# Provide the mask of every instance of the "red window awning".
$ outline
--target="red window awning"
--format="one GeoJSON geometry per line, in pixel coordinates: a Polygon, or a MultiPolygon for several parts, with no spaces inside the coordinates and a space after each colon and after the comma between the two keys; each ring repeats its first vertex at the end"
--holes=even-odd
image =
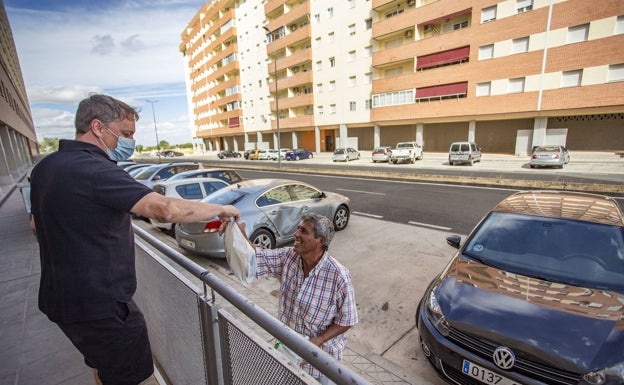
{"type": "Polygon", "coordinates": [[[469,9],[466,9],[449,14],[433,19],[418,24],[419,27],[423,27],[428,25],[435,24],[460,16],[467,14],[471,12],[471,8],[467,8],[469,9]]]}
{"type": "Polygon", "coordinates": [[[467,92],[467,82],[463,82],[459,83],[455,83],[435,86],[419,88],[416,91],[416,99],[451,95],[466,94],[467,92]]]}
{"type": "Polygon", "coordinates": [[[233,117],[229,119],[228,123],[228,127],[236,127],[240,126],[240,117],[233,117]]]}
{"type": "Polygon", "coordinates": [[[417,58],[417,69],[421,69],[426,68],[433,67],[445,64],[457,62],[467,61],[469,57],[470,50],[469,46],[459,48],[442,52],[421,56],[417,58]]]}

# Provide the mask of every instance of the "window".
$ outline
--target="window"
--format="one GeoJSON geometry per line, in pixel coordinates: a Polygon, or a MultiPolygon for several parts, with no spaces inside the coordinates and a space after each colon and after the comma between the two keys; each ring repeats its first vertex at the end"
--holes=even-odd
{"type": "Polygon", "coordinates": [[[368,30],[372,28],[372,20],[373,19],[369,18],[365,20],[366,30],[368,30]]]}
{"type": "Polygon", "coordinates": [[[370,72],[365,74],[365,78],[366,84],[370,84],[372,81],[372,72],[371,74],[370,72]]]}
{"type": "Polygon", "coordinates": [[[336,114],[336,104],[330,104],[330,114],[336,114]]]}
{"type": "Polygon", "coordinates": [[[329,43],[333,43],[335,40],[335,36],[334,32],[332,32],[328,34],[328,39],[329,43]]]}
{"type": "Polygon", "coordinates": [[[481,23],[486,23],[491,21],[496,20],[497,10],[497,6],[495,5],[490,7],[484,8],[482,9],[481,18],[481,23]]]}
{"type": "Polygon", "coordinates": [[[309,186],[296,184],[293,185],[291,190],[294,194],[296,196],[296,200],[303,200],[314,199],[318,198],[321,194],[319,191],[309,186]]]}
{"type": "Polygon", "coordinates": [[[388,13],[386,13],[386,18],[390,18],[391,17],[396,16],[404,12],[404,10],[403,8],[399,8],[397,9],[392,11],[388,13]]]}
{"type": "Polygon", "coordinates": [[[317,48],[321,46],[321,37],[317,37],[319,38],[316,38],[314,43],[314,47],[317,48]]]}
{"type": "Polygon", "coordinates": [[[519,93],[524,91],[524,88],[525,78],[515,78],[509,80],[509,85],[508,92],[511,93],[519,93]]]}
{"type": "Polygon", "coordinates": [[[365,102],[365,108],[366,110],[370,110],[371,108],[372,100],[370,99],[366,99],[365,102]]]}
{"type": "Polygon", "coordinates": [[[385,77],[397,76],[402,74],[402,67],[399,67],[395,68],[389,69],[385,71],[385,77]]]}
{"type": "Polygon", "coordinates": [[[320,61],[318,61],[315,63],[316,71],[321,71],[322,69],[322,62],[320,61]]]}
{"type": "Polygon", "coordinates": [[[336,82],[333,80],[329,82],[329,87],[328,87],[330,91],[332,91],[336,89],[336,82]]]}
{"type": "Polygon", "coordinates": [[[356,85],[356,76],[350,76],[349,79],[349,86],[351,86],[352,87],[356,85]]]}
{"type": "Polygon", "coordinates": [[[331,18],[333,17],[334,10],[333,7],[331,7],[327,9],[328,17],[331,18]]]}
{"type": "Polygon", "coordinates": [[[479,60],[484,60],[493,58],[493,55],[494,45],[492,44],[488,45],[479,47],[479,60]]]}
{"type": "Polygon", "coordinates": [[[610,65],[608,70],[608,74],[607,81],[611,82],[614,81],[624,81],[624,63],[619,64],[611,65],[610,65]]]}
{"type": "Polygon", "coordinates": [[[533,0],[516,0],[516,13],[521,13],[529,11],[533,9],[533,0]]]}
{"type": "Polygon", "coordinates": [[[355,101],[352,101],[349,103],[350,111],[356,111],[356,103],[355,101]]]}
{"type": "Polygon", "coordinates": [[[318,13],[314,15],[315,20],[317,24],[320,23],[320,13],[319,15],[318,13]]]}
{"type": "Polygon", "coordinates": [[[476,89],[476,95],[477,97],[482,96],[489,96],[491,93],[491,82],[484,82],[482,83],[478,83],[476,89]]]}
{"type": "Polygon", "coordinates": [[[348,26],[348,32],[350,36],[351,36],[355,35],[356,31],[356,29],[355,24],[352,24],[348,26]]]}
{"type": "Polygon", "coordinates": [[[351,61],[355,61],[356,59],[356,52],[355,50],[348,52],[348,60],[351,61]]]}
{"type": "Polygon", "coordinates": [[[330,67],[333,67],[331,68],[335,67],[335,57],[330,57],[329,59],[329,63],[330,67]]]}
{"type": "Polygon", "coordinates": [[[355,0],[348,0],[349,9],[350,8],[355,8],[355,0]]]}
{"type": "Polygon", "coordinates": [[[317,89],[317,93],[322,93],[323,91],[323,84],[321,83],[317,83],[316,88],[317,89]]]}
{"type": "Polygon", "coordinates": [[[561,86],[562,88],[567,87],[572,87],[579,86],[581,85],[582,77],[582,70],[573,70],[571,71],[565,71],[562,73],[561,86]]]}
{"type": "Polygon", "coordinates": [[[623,34],[624,32],[624,15],[621,15],[617,17],[617,18],[615,30],[615,34],[623,34]]]}
{"type": "Polygon", "coordinates": [[[317,106],[317,111],[318,115],[323,115],[323,106],[317,106]]]}
{"type": "Polygon", "coordinates": [[[372,56],[373,50],[372,46],[369,46],[365,47],[365,53],[366,57],[368,57],[372,56]]]}
{"type": "Polygon", "coordinates": [[[385,42],[385,49],[388,49],[402,45],[403,41],[403,37],[399,37],[385,42]]]}
{"type": "Polygon", "coordinates": [[[373,107],[380,107],[394,105],[409,104],[414,102],[414,97],[415,93],[414,89],[405,90],[373,95],[372,103],[373,107]]]}
{"type": "Polygon", "coordinates": [[[466,20],[453,24],[453,30],[457,30],[465,28],[469,27],[468,26],[468,20],[466,20]]]}
{"type": "Polygon", "coordinates": [[[514,54],[527,52],[528,50],[529,42],[529,38],[528,36],[526,37],[519,38],[517,39],[513,39],[512,44],[512,53],[514,54]]]}
{"type": "Polygon", "coordinates": [[[586,41],[588,37],[589,28],[589,24],[585,24],[577,26],[571,27],[568,28],[567,41],[568,44],[586,41]]]}

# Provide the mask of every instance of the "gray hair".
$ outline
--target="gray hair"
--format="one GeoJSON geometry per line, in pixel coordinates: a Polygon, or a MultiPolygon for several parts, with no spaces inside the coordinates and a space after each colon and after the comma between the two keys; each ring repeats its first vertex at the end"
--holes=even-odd
{"type": "Polygon", "coordinates": [[[127,120],[137,121],[139,118],[138,110],[133,107],[108,95],[97,94],[93,94],[80,102],[77,109],[75,120],[76,134],[83,134],[89,131],[91,122],[96,118],[106,125],[112,122],[127,120]]]}
{"type": "Polygon", "coordinates": [[[315,238],[323,237],[325,238],[325,242],[323,246],[323,250],[327,251],[330,244],[333,238],[334,234],[334,227],[332,221],[327,218],[327,217],[313,213],[307,213],[302,215],[301,222],[306,222],[312,224],[314,229],[314,234],[315,238]]]}

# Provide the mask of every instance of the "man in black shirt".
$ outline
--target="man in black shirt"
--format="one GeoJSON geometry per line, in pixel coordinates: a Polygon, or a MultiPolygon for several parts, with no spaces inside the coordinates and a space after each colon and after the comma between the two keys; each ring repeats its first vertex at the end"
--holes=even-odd
{"type": "Polygon", "coordinates": [[[79,103],[75,119],[76,133],[75,140],[60,140],[59,151],[43,158],[34,168],[31,175],[31,198],[33,215],[40,247],[41,277],[39,292],[39,309],[56,323],[83,355],[87,364],[96,370],[96,379],[107,385],[138,384],[150,377],[154,370],[145,321],[141,312],[132,299],[137,284],[135,268],[134,239],[131,222],[131,213],[165,222],[190,222],[213,219],[217,215],[226,221],[231,217],[239,217],[240,213],[234,206],[213,205],[162,196],[135,180],[115,163],[129,158],[134,150],[135,123],[140,116],[133,107],[106,95],[92,95],[79,103]]]}

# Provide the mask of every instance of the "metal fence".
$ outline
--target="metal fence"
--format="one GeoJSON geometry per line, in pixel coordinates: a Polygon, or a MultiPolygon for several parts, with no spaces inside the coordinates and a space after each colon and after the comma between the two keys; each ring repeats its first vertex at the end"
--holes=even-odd
{"type": "Polygon", "coordinates": [[[217,385],[258,385],[307,384],[318,385],[318,382],[276,350],[269,341],[276,339],[282,342],[338,385],[369,384],[365,380],[263,310],[244,297],[207,270],[191,261],[142,229],[134,225],[138,286],[135,300],[143,311],[147,322],[155,363],[164,379],[171,385],[196,385],[200,384],[217,385]],[[225,309],[224,305],[232,307],[244,314],[255,325],[268,333],[263,338],[241,319],[225,309]],[[173,266],[169,260],[202,281],[203,289],[199,287],[173,266]]]}

